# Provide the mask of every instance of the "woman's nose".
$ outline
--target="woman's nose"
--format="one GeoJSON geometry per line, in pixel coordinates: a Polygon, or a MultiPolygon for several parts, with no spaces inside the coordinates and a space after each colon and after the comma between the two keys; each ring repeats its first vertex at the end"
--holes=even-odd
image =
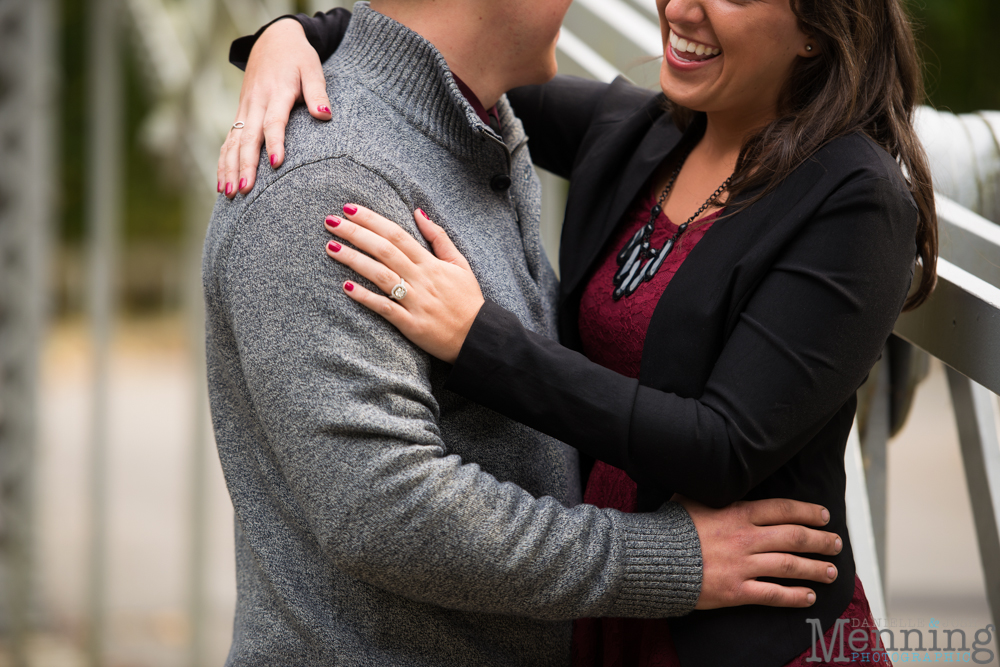
{"type": "Polygon", "coordinates": [[[704,0],[667,0],[666,6],[661,14],[661,20],[665,20],[669,23],[681,25],[682,24],[692,25],[700,23],[704,21],[706,17],[704,6],[704,0]]]}

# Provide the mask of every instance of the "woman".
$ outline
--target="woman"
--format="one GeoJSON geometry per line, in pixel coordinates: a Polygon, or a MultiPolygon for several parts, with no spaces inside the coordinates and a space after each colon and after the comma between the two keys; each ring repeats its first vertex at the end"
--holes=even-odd
{"type": "MultiPolygon", "coordinates": [[[[418,212],[415,218],[441,260],[404,235],[396,253],[378,252],[386,267],[355,250],[331,242],[327,254],[350,265],[386,293],[401,284],[406,294],[389,299],[350,281],[344,293],[385,316],[416,344],[454,365],[450,388],[571,444],[595,459],[585,500],[627,511],[643,510],[679,493],[716,506],[742,498],[789,497],[827,505],[839,534],[845,534],[843,453],[856,408],[854,393],[874,364],[901,308],[918,306],[933,288],[937,229],[928,170],[909,121],[922,90],[913,39],[897,0],[687,0],[657,0],[665,52],[660,82],[667,100],[618,80],[609,86],[561,79],[508,96],[526,127],[535,163],[572,180],[561,249],[560,346],[526,331],[512,315],[483,300],[472,274],[442,232],[418,212]],[[913,293],[907,296],[917,256],[923,267],[913,293]]],[[[854,625],[871,620],[846,539],[836,583],[817,587],[817,605],[807,610],[750,607],[700,612],[667,623],[608,619],[578,624],[574,648],[576,664],[807,665],[818,637],[808,619],[818,619],[830,647],[839,617],[854,625]]],[[[350,205],[327,228],[363,251],[375,252],[393,232],[390,222],[350,205]]],[[[852,662],[887,661],[870,636],[852,662]]]]}

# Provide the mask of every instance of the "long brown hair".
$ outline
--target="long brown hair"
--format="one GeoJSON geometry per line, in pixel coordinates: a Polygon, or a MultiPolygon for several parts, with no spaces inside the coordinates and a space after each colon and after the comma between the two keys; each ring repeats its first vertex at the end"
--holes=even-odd
{"type": "MultiPolygon", "coordinates": [[[[924,151],[912,126],[913,109],[922,102],[924,93],[921,67],[910,22],[898,0],[789,0],[803,31],[817,43],[818,55],[799,59],[779,98],[779,117],[747,140],[743,147],[729,190],[730,197],[759,189],[751,203],[773,190],[780,182],[825,144],[839,137],[861,130],[899,162],[918,209],[917,251],[922,267],[918,286],[908,296],[903,310],[911,310],[924,302],[935,286],[938,248],[937,223],[930,172],[924,151]]],[[[694,117],[691,111],[672,104],[670,110],[676,123],[684,129],[694,117]]]]}

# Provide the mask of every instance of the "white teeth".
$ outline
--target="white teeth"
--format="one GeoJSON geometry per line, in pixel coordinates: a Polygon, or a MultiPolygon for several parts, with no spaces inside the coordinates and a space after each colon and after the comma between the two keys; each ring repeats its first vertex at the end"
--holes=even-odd
{"type": "Polygon", "coordinates": [[[671,46],[679,53],[690,53],[699,56],[706,55],[713,56],[721,54],[721,49],[708,46],[694,42],[690,42],[684,38],[680,38],[672,31],[670,31],[668,40],[671,46]]]}

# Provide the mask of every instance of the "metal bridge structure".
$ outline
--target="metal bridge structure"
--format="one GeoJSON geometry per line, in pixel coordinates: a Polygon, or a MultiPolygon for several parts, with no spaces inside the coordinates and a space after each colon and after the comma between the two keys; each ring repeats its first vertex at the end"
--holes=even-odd
{"type": "MultiPolygon", "coordinates": [[[[236,108],[240,80],[225,60],[229,40],[293,9],[289,0],[91,0],[89,67],[92,78],[88,133],[89,316],[94,374],[91,402],[89,535],[88,662],[95,667],[107,663],[103,624],[107,583],[107,447],[108,377],[116,260],[122,204],[122,48],[139,50],[158,101],[151,132],[183,162],[188,173],[186,310],[194,352],[190,361],[199,380],[203,375],[199,249],[214,197],[216,155],[236,108]]],[[[55,107],[56,0],[0,0],[0,631],[14,667],[30,664],[25,643],[38,613],[33,566],[33,509],[39,360],[47,324],[48,281],[53,215],[56,132],[55,107]]],[[[1000,621],[1000,367],[1000,112],[957,116],[921,108],[916,124],[932,161],[942,241],[938,288],[924,306],[898,319],[896,336],[946,364],[992,618],[1000,621]]],[[[609,81],[623,73],[641,85],[657,88],[661,41],[654,0],[574,0],[557,47],[561,72],[609,81]]],[[[894,417],[890,383],[894,355],[887,355],[870,376],[863,429],[856,424],[847,451],[849,523],[859,570],[877,618],[887,617],[881,576],[885,569],[886,447],[894,417]]],[[[190,665],[204,664],[203,593],[205,587],[204,518],[208,410],[203,381],[191,388],[195,407],[190,428],[189,571],[190,665]]],[[[557,247],[566,191],[564,182],[544,172],[543,238],[550,253],[557,247]]],[[[313,11],[351,3],[312,1],[313,11]]]]}
{"type": "Polygon", "coordinates": [[[48,170],[53,166],[54,122],[52,91],[54,80],[54,3],[50,0],[13,1],[0,0],[0,624],[12,639],[12,654],[23,665],[25,647],[18,639],[24,637],[33,621],[33,582],[31,576],[34,540],[33,527],[34,472],[37,431],[36,402],[40,345],[45,325],[46,263],[49,247],[48,222],[51,218],[53,190],[48,170]]]}

